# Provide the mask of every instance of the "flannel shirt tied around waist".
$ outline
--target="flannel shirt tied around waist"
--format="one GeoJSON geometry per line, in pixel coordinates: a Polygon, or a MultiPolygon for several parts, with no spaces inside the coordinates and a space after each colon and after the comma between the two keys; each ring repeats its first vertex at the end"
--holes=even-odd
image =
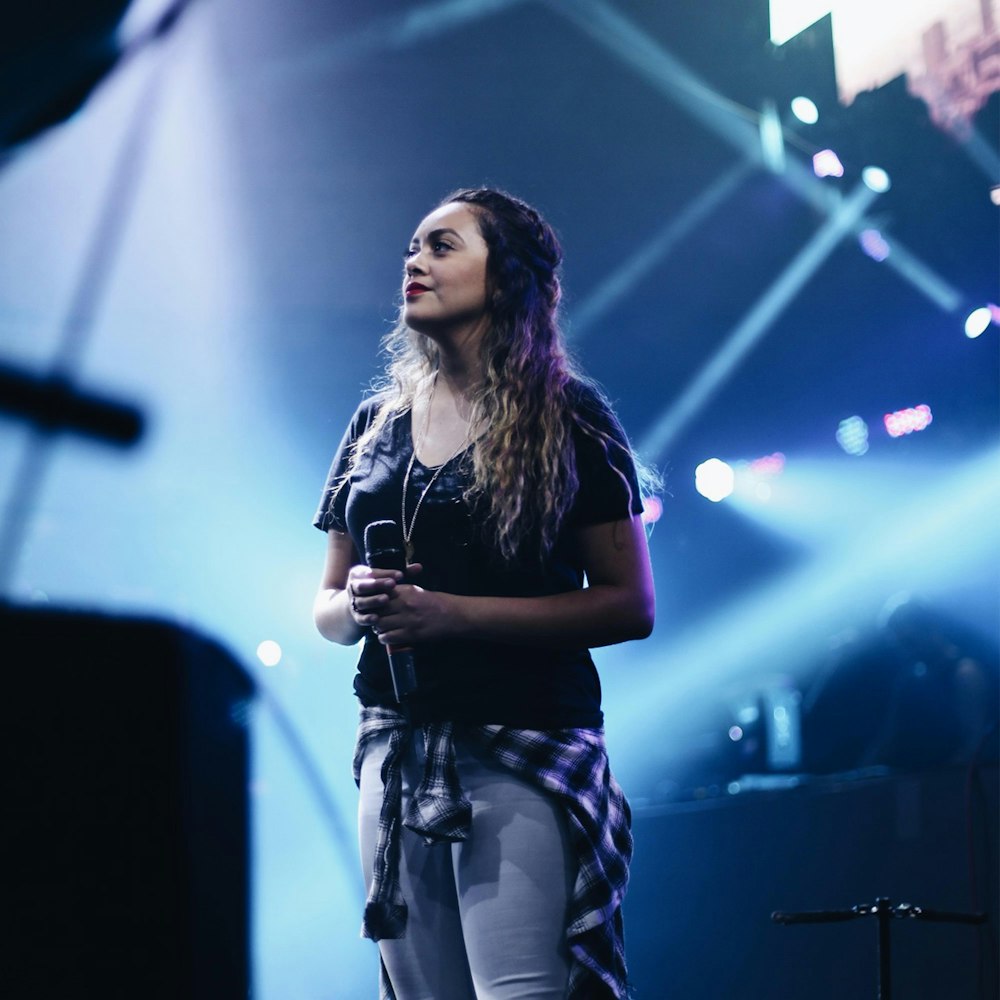
{"type": "MultiPolygon", "coordinates": [[[[568,1000],[595,1000],[628,996],[621,908],[627,884],[632,845],[630,808],[609,767],[602,729],[529,730],[495,725],[462,724],[459,732],[475,741],[491,759],[521,778],[556,797],[565,808],[578,871],[569,909],[566,934],[572,959],[568,1000]]],[[[361,765],[369,741],[388,732],[389,744],[382,770],[384,794],[380,813],[372,879],[367,898],[361,935],[376,940],[404,936],[408,910],[399,886],[399,868],[401,824],[420,835],[427,845],[466,840],[471,824],[471,807],[461,787],[455,761],[452,723],[430,723],[423,726],[426,759],[421,781],[402,817],[401,762],[412,726],[400,712],[384,707],[362,707],[354,763],[354,779],[360,783],[361,765]]],[[[383,997],[393,997],[391,987],[383,981],[383,997]]]]}

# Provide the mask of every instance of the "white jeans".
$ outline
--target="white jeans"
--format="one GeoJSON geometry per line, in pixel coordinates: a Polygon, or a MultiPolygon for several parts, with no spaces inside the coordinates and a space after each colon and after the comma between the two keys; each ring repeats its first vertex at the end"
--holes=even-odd
{"type": "MultiPolygon", "coordinates": [[[[400,886],[410,911],[405,938],[378,942],[382,958],[398,1000],[562,1000],[566,993],[570,963],[566,940],[566,913],[576,874],[576,863],[569,843],[564,812],[552,797],[487,759],[464,738],[455,737],[456,762],[463,790],[472,804],[471,833],[465,842],[426,846],[420,837],[404,827],[401,839],[400,886]]],[[[388,743],[388,735],[375,738],[367,749],[361,772],[359,816],[360,849],[366,885],[370,885],[382,792],[381,769],[388,743]]],[[[422,774],[424,754],[422,732],[417,729],[402,764],[403,815],[422,774]]]]}

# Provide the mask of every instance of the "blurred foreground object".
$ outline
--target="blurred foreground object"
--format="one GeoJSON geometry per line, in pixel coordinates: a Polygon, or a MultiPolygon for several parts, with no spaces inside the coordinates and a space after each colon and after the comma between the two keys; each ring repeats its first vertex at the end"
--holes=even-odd
{"type": "Polygon", "coordinates": [[[120,29],[133,0],[56,0],[52,3],[8,5],[0,35],[0,166],[6,153],[74,115],[118,64],[147,42],[164,35],[174,24],[189,0],[164,1],[157,16],[141,31],[127,35],[120,29]]]}
{"type": "Polygon", "coordinates": [[[10,997],[133,997],[148,1000],[226,1000],[249,995],[248,784],[248,717],[255,686],[239,664],[215,642],[164,621],[0,605],[0,630],[7,654],[9,770],[6,796],[5,907],[12,919],[6,938],[4,994],[10,997]]]}

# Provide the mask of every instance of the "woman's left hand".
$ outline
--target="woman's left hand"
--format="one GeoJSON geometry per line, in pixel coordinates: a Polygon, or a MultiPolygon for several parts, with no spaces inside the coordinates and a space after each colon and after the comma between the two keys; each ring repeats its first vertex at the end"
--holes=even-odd
{"type": "MultiPolygon", "coordinates": [[[[384,645],[394,645],[398,646],[446,638],[453,633],[453,615],[449,612],[451,595],[428,590],[411,583],[399,583],[394,589],[384,607],[378,610],[378,621],[375,627],[380,642],[384,645]]],[[[407,580],[422,569],[418,563],[407,567],[407,580]]]]}

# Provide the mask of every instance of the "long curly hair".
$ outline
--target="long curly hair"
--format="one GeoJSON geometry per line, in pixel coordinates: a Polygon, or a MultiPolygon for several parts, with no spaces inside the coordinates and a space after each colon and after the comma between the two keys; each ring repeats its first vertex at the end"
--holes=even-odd
{"type": "MultiPolygon", "coordinates": [[[[578,406],[581,383],[600,395],[595,385],[576,368],[566,351],[559,323],[561,246],[552,228],[533,207],[505,192],[487,187],[452,191],[438,206],[459,202],[471,206],[488,249],[486,273],[490,323],[480,345],[482,378],[473,390],[470,426],[480,430],[471,447],[470,481],[465,500],[486,505],[487,530],[501,556],[507,561],[550,553],[578,490],[573,425],[600,442],[606,453],[622,446],[588,422],[578,406]]],[[[432,339],[407,327],[401,318],[382,342],[389,359],[383,380],[375,387],[382,397],[376,416],[357,442],[346,478],[357,459],[389,419],[410,409],[422,384],[438,370],[438,348],[432,339]]],[[[650,472],[637,462],[641,482],[649,482],[650,472]]]]}

